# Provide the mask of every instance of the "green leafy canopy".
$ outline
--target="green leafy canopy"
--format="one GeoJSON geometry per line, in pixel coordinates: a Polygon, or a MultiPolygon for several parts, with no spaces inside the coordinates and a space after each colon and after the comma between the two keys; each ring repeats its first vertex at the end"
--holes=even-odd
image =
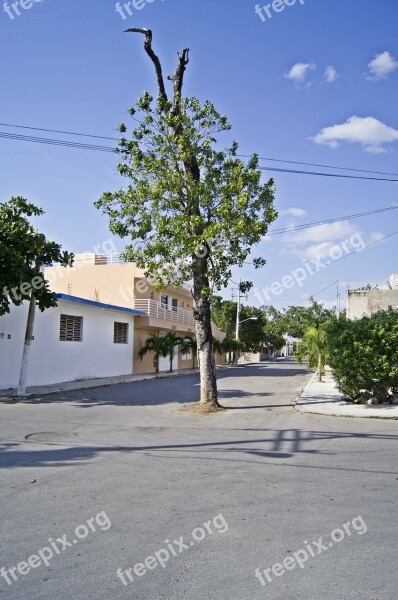
{"type": "MultiPolygon", "coordinates": [[[[233,266],[242,266],[253,246],[266,234],[269,225],[277,216],[273,204],[275,190],[273,181],[261,184],[261,173],[258,169],[258,157],[254,154],[245,165],[237,156],[238,147],[236,143],[226,150],[218,150],[217,135],[230,129],[227,118],[219,114],[209,100],[202,104],[195,98],[180,99],[180,112],[173,111],[165,98],[160,97],[156,101],[146,92],[129,112],[136,123],[128,140],[126,124],[120,126],[121,138],[118,151],[122,159],[118,167],[119,173],[130,180],[128,186],[113,193],[105,193],[95,205],[110,217],[110,230],[121,237],[131,239],[124,252],[125,258],[136,263],[161,285],[169,284],[180,285],[194,277],[194,256],[206,256],[208,260],[207,274],[212,289],[219,290],[228,284],[233,266]],[[192,156],[196,158],[198,173],[192,167],[192,156]]],[[[255,266],[263,266],[264,260],[255,261],[255,266]]]]}
{"type": "Polygon", "coordinates": [[[29,218],[43,215],[43,210],[21,197],[13,197],[8,202],[0,203],[0,315],[10,312],[10,304],[20,305],[24,300],[29,300],[33,292],[37,305],[41,311],[57,305],[55,297],[49,288],[48,284],[40,268],[53,262],[59,262],[64,265],[73,264],[73,255],[66,252],[61,252],[61,246],[54,242],[49,241],[31,225],[29,218]]]}

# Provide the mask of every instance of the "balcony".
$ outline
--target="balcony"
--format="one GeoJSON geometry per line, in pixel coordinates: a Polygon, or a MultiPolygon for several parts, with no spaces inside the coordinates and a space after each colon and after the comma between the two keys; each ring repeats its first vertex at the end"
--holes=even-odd
{"type": "Polygon", "coordinates": [[[179,308],[174,308],[172,309],[166,308],[158,302],[148,299],[140,299],[138,300],[134,300],[134,308],[146,312],[149,317],[171,322],[177,323],[190,326],[194,326],[193,312],[179,308]]]}

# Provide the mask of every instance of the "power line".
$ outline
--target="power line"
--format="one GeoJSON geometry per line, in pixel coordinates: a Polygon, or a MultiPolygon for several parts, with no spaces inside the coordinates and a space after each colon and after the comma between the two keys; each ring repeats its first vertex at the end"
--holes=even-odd
{"type": "Polygon", "coordinates": [[[278,168],[264,167],[259,166],[258,169],[264,171],[279,172],[286,173],[307,175],[329,177],[337,178],[354,179],[360,180],[381,181],[398,182],[398,179],[377,178],[373,177],[357,176],[348,175],[331,173],[323,173],[319,172],[298,170],[278,168]]]}
{"type": "Polygon", "coordinates": [[[70,147],[70,148],[90,150],[105,152],[115,152],[115,149],[110,147],[82,143],[69,141],[65,140],[61,140],[46,138],[41,138],[34,136],[29,136],[18,134],[13,134],[4,132],[0,132],[0,138],[7,139],[44,144],[59,146],[70,147]]]}
{"type": "MultiPolygon", "coordinates": [[[[79,149],[91,150],[105,152],[115,152],[115,148],[104,146],[95,145],[56,139],[46,138],[41,138],[34,136],[29,136],[18,134],[13,134],[5,132],[0,132],[0,138],[13,140],[61,146],[79,149]]],[[[261,170],[266,171],[275,171],[289,173],[339,178],[367,180],[374,181],[381,181],[398,182],[398,179],[375,178],[371,177],[344,175],[296,170],[264,167],[257,167],[261,170]]]]}
{"type": "MultiPolygon", "coordinates": [[[[392,173],[367,170],[354,168],[342,167],[334,165],[329,165],[313,163],[304,162],[273,158],[257,157],[262,160],[273,162],[279,162],[289,164],[294,164],[332,169],[349,171],[367,173],[383,175],[386,175],[394,177],[398,177],[398,174],[392,173]]],[[[238,157],[247,158],[251,158],[251,155],[243,155],[237,154],[238,157]]]]}
{"type": "Polygon", "coordinates": [[[295,226],[288,228],[281,228],[270,232],[266,234],[268,236],[291,232],[295,232],[312,227],[330,223],[340,221],[344,221],[367,216],[386,212],[398,209],[398,206],[393,206],[391,207],[387,207],[367,212],[359,213],[342,217],[333,218],[316,222],[309,223],[295,226]]]}
{"type": "MultiPolygon", "coordinates": [[[[396,231],[364,246],[361,252],[368,248],[373,246],[394,236],[398,235],[398,231],[396,231]]],[[[358,250],[354,250],[354,251],[339,258],[332,261],[330,265],[340,261],[360,252],[358,250]]],[[[314,294],[312,294],[305,299],[298,303],[301,304],[307,301],[312,297],[318,295],[336,283],[335,281],[334,283],[314,294]]]]}
{"type": "Polygon", "coordinates": [[[97,135],[81,133],[66,131],[49,129],[43,128],[33,127],[4,123],[0,123],[0,126],[5,127],[11,127],[23,129],[40,131],[52,133],[59,133],[63,134],[80,136],[85,137],[110,140],[119,141],[119,138],[115,138],[111,137],[97,135]]]}
{"type": "MultiPolygon", "coordinates": [[[[373,174],[378,175],[385,175],[398,178],[398,174],[360,169],[339,166],[288,160],[282,159],[259,157],[260,160],[264,160],[272,162],[279,162],[289,164],[296,164],[306,166],[311,166],[323,168],[340,170],[373,174]]],[[[27,126],[5,123],[0,123],[1,127],[11,127],[30,130],[41,131],[51,133],[58,133],[66,135],[70,135],[115,141],[119,141],[119,138],[85,133],[51,129],[27,126]]],[[[326,176],[345,177],[342,175],[327,174],[321,173],[316,173],[305,171],[286,170],[275,168],[274,169],[263,167],[259,167],[263,170],[273,170],[282,172],[326,176]]],[[[373,178],[364,178],[366,179],[386,181],[398,181],[394,180],[373,178]]],[[[91,149],[89,145],[85,144],[82,146],[74,146],[78,148],[91,149]]],[[[238,155],[236,156],[244,158],[250,158],[249,155],[238,155]]],[[[106,146],[106,151],[114,151],[114,149],[106,146]]],[[[26,140],[21,139],[20,141],[34,141],[30,139],[26,140]]],[[[12,139],[20,139],[18,138],[9,138],[12,139]]],[[[39,142],[42,143],[50,143],[48,142],[39,142]]],[[[61,142],[63,140],[55,140],[61,142]]],[[[349,178],[349,176],[344,176],[349,178]]]]}
{"type": "Polygon", "coordinates": [[[334,282],[321,290],[315,293],[310,295],[299,303],[297,304],[301,304],[305,302],[306,302],[315,296],[316,296],[332,287],[336,285],[337,281],[334,281],[334,282]]]}

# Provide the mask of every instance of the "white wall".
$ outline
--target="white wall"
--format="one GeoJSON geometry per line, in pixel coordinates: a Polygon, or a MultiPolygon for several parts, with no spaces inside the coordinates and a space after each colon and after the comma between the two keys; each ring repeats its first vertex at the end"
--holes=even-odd
{"type": "MultiPolygon", "coordinates": [[[[134,316],[120,311],[106,310],[95,307],[59,300],[57,308],[49,309],[42,313],[37,309],[32,344],[29,359],[27,386],[35,386],[83,379],[132,374],[134,322],[134,316]],[[71,342],[59,341],[60,314],[83,316],[83,342],[71,342]],[[129,323],[128,344],[113,344],[114,321],[129,323]]],[[[11,314],[0,317],[0,389],[17,388],[26,323],[28,307],[26,303],[20,307],[11,307],[11,314]],[[11,339],[6,338],[11,334],[11,339]]]]}

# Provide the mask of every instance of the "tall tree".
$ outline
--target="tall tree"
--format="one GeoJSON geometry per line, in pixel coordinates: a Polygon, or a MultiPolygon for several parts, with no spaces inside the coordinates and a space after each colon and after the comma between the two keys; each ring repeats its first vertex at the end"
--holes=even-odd
{"type": "Polygon", "coordinates": [[[66,252],[61,252],[61,245],[47,240],[45,236],[34,228],[29,219],[44,214],[43,210],[21,197],[13,197],[8,201],[0,204],[0,315],[10,312],[10,304],[19,305],[33,297],[35,303],[41,311],[57,305],[55,297],[43,275],[41,267],[54,262],[59,262],[64,265],[70,265],[73,261],[73,255],[66,252]]]}
{"type": "MultiPolygon", "coordinates": [[[[274,181],[262,184],[257,155],[252,156],[245,165],[237,156],[238,145],[234,143],[226,151],[219,149],[215,135],[230,129],[227,118],[218,113],[209,100],[202,104],[195,98],[183,98],[182,93],[185,72],[189,61],[189,48],[179,53],[176,71],[168,78],[173,84],[172,98],[168,97],[160,60],[152,48],[152,34],[150,30],[133,28],[126,31],[144,34],[144,48],[155,68],[158,91],[156,102],[147,91],[129,111],[135,121],[129,140],[126,124],[120,126],[121,138],[118,151],[122,159],[118,167],[119,173],[129,179],[128,187],[113,193],[105,193],[95,205],[109,216],[111,231],[123,237],[128,237],[134,242],[126,247],[124,257],[135,262],[161,285],[168,283],[179,284],[192,280],[192,290],[201,387],[200,402],[218,407],[216,372],[212,346],[211,313],[210,299],[214,290],[219,290],[229,282],[233,265],[242,266],[253,245],[259,242],[276,216],[273,205],[274,193],[274,181]]],[[[256,266],[262,266],[262,259],[257,259],[256,266]]]]}
{"type": "Polygon", "coordinates": [[[311,303],[309,307],[297,306],[291,306],[287,309],[280,311],[271,306],[267,307],[263,307],[267,315],[269,321],[272,322],[274,328],[280,335],[287,333],[293,337],[302,338],[307,330],[311,327],[319,328],[331,319],[334,315],[334,311],[325,309],[322,303],[317,302],[311,297],[311,303]]]}
{"type": "Polygon", "coordinates": [[[64,267],[73,264],[73,255],[66,252],[61,252],[61,246],[54,242],[49,241],[31,225],[29,218],[39,216],[43,214],[42,210],[21,197],[13,197],[7,202],[0,204],[0,315],[10,312],[10,304],[19,306],[25,301],[29,301],[29,306],[21,364],[17,395],[21,397],[26,394],[26,379],[29,353],[33,334],[36,305],[42,311],[48,308],[57,306],[55,295],[50,289],[41,268],[54,262],[60,262],[64,267]]]}

